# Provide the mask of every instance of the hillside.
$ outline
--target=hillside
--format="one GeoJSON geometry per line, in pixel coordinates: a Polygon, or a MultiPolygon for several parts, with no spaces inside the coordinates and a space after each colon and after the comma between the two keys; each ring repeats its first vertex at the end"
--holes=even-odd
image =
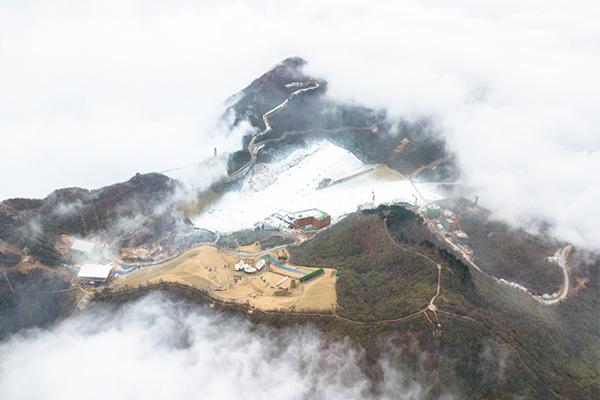
{"type": "Polygon", "coordinates": [[[472,202],[462,199],[446,199],[436,203],[453,211],[461,228],[469,237],[461,241],[471,247],[474,253],[474,261],[487,272],[494,276],[518,283],[530,289],[534,294],[552,293],[558,290],[563,283],[562,273],[558,265],[548,260],[557,250],[565,245],[542,231],[536,235],[521,229],[513,228],[504,222],[493,219],[490,212],[480,207],[474,207],[472,202]]]}
{"type": "Polygon", "coordinates": [[[28,252],[46,265],[56,265],[65,261],[62,255],[56,250],[55,246],[61,234],[82,237],[91,237],[96,236],[108,240],[120,239],[116,244],[118,248],[155,244],[174,250],[214,238],[211,234],[193,229],[190,223],[176,207],[175,196],[180,188],[178,182],[162,174],[152,174],[137,174],[128,181],[93,190],[70,188],[56,190],[43,199],[9,199],[0,203],[0,239],[21,249],[27,248],[28,252]]]}
{"type": "Polygon", "coordinates": [[[461,179],[455,158],[431,120],[393,120],[383,111],[335,101],[327,95],[327,81],[303,73],[304,59],[285,59],[228,100],[224,118],[232,127],[251,124],[240,150],[227,155],[228,175],[191,199],[177,180],[158,173],[138,174],[127,181],[94,190],[70,188],[56,190],[44,199],[10,199],[0,202],[0,338],[25,328],[46,326],[94,302],[124,302],[153,290],[167,290],[188,300],[209,302],[210,307],[237,310],[253,321],[295,329],[298,324],[317,327],[332,340],[351,340],[361,355],[361,369],[369,376],[375,396],[387,370],[382,363],[393,365],[401,379],[423,382],[424,398],[511,399],[588,399],[600,397],[600,319],[600,257],[550,237],[546,226],[533,233],[494,219],[491,212],[464,198],[445,198],[454,188],[460,194],[461,179]],[[75,238],[89,239],[98,259],[89,260],[86,251],[78,260],[70,252],[75,238]],[[74,278],[82,264],[102,263],[106,276],[74,278]]]}
{"type": "Polygon", "coordinates": [[[70,290],[70,281],[61,274],[43,269],[34,269],[27,272],[14,270],[2,273],[3,277],[0,281],[0,340],[21,329],[35,327],[43,327],[69,315],[75,308],[73,290],[70,290]]]}
{"type": "Polygon", "coordinates": [[[414,359],[411,365],[415,372],[426,365],[428,373],[424,374],[432,387],[432,393],[443,393],[448,384],[467,398],[513,398],[518,395],[528,398],[593,398],[597,393],[599,378],[591,350],[600,344],[597,321],[590,321],[589,313],[597,304],[598,277],[575,299],[552,309],[537,304],[528,297],[511,288],[499,285],[484,275],[470,269],[428,234],[417,216],[407,211],[381,208],[378,213],[352,216],[313,239],[291,250],[292,260],[299,263],[310,262],[314,265],[332,266],[341,271],[338,283],[338,302],[341,315],[349,319],[373,323],[379,320],[400,318],[423,309],[435,291],[433,268],[422,256],[420,262],[414,259],[414,254],[423,254],[442,266],[441,291],[435,302],[437,313],[427,312],[401,322],[373,324],[359,329],[351,325],[333,328],[354,337],[364,346],[375,354],[386,350],[382,343],[396,342],[400,349],[397,361],[406,360],[406,354],[426,354],[426,361],[414,359]],[[440,318],[441,336],[436,331],[436,318],[440,318]],[[395,246],[386,233],[386,226],[394,240],[395,246]],[[574,311],[587,309],[588,313],[574,311]]]}
{"type": "MultiPolygon", "coordinates": [[[[368,163],[383,163],[405,174],[423,174],[429,179],[436,180],[453,179],[458,173],[453,155],[447,150],[444,140],[430,121],[422,120],[414,122],[404,121],[391,121],[383,110],[375,110],[352,104],[344,104],[334,101],[327,96],[327,84],[324,80],[306,75],[302,70],[306,62],[299,58],[287,58],[267,72],[229,100],[230,105],[223,117],[235,126],[246,120],[262,134],[255,142],[264,144],[264,155],[272,154],[271,147],[280,150],[287,145],[294,147],[303,145],[307,139],[326,138],[351,151],[360,159],[368,163]],[[265,125],[264,117],[267,113],[270,126],[265,125]],[[277,111],[268,114],[272,109],[277,111]],[[426,166],[432,167],[425,171],[426,166]]],[[[245,141],[245,149],[232,155],[229,165],[229,173],[236,170],[250,159],[248,146],[250,142],[249,135],[245,141]]]]}

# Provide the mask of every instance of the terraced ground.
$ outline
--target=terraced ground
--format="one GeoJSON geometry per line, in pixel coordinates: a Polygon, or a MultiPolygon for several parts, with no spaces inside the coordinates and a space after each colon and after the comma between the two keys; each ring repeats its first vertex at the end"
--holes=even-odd
{"type": "MultiPolygon", "coordinates": [[[[150,267],[145,267],[124,276],[117,277],[110,283],[110,289],[116,292],[140,288],[151,288],[162,283],[172,283],[202,291],[215,300],[234,303],[246,306],[250,309],[287,312],[320,312],[330,314],[336,310],[336,274],[334,270],[327,268],[324,273],[306,282],[299,283],[293,274],[285,280],[286,274],[268,266],[264,271],[250,274],[234,270],[234,266],[241,258],[236,251],[226,251],[210,245],[204,245],[193,249],[172,260],[150,267]]],[[[247,261],[256,262],[260,257],[261,252],[257,252],[255,257],[242,257],[247,261]]],[[[292,266],[304,273],[310,273],[314,268],[292,266]]],[[[257,250],[258,246],[246,247],[242,250],[257,250]]]]}

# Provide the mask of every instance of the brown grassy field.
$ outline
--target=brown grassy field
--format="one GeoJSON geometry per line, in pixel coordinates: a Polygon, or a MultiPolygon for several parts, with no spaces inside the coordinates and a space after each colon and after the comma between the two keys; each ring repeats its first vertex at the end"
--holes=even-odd
{"type": "MultiPolygon", "coordinates": [[[[206,291],[209,295],[217,300],[242,304],[262,310],[334,312],[336,305],[336,272],[332,269],[325,269],[325,273],[301,284],[295,279],[267,269],[253,274],[235,271],[233,266],[241,259],[213,246],[200,246],[172,260],[156,266],[146,267],[122,277],[117,277],[109,284],[114,290],[151,286],[163,282],[174,283],[206,291]]],[[[309,273],[313,268],[293,266],[309,273]]],[[[256,259],[244,259],[252,264],[256,259]]]]}

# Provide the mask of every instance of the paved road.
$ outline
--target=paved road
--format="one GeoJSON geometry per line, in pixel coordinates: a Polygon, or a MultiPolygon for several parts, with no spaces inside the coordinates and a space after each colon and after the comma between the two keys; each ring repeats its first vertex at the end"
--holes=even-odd
{"type": "Polygon", "coordinates": [[[234,181],[248,173],[255,163],[258,154],[267,143],[275,139],[266,140],[256,145],[256,140],[272,130],[269,119],[270,116],[275,113],[286,107],[293,98],[299,95],[319,88],[320,86],[317,82],[313,82],[313,85],[302,89],[296,90],[281,103],[264,114],[262,118],[265,126],[264,130],[252,137],[252,138],[248,145],[248,150],[252,158],[243,166],[233,173],[228,176],[225,181],[230,182],[234,181]]]}
{"type": "Polygon", "coordinates": [[[553,299],[547,300],[541,298],[540,301],[545,304],[549,305],[553,305],[558,303],[566,299],[570,285],[568,270],[567,259],[573,247],[572,245],[567,245],[555,253],[556,258],[559,265],[563,272],[564,278],[564,284],[561,292],[559,296],[553,299]]]}
{"type": "MultiPolygon", "coordinates": [[[[554,305],[566,299],[568,293],[568,289],[570,284],[568,272],[567,258],[573,246],[572,245],[568,245],[559,250],[555,254],[559,265],[563,271],[564,279],[564,283],[562,292],[558,297],[548,300],[544,299],[540,296],[533,295],[528,289],[526,293],[532,298],[538,302],[547,305],[554,305]]],[[[435,226],[435,224],[423,215],[421,215],[430,231],[441,240],[449,245],[454,251],[458,253],[465,262],[479,272],[493,279],[501,285],[500,279],[488,273],[482,269],[459,247],[448,238],[441,233],[439,231],[435,226]]]]}
{"type": "MultiPolygon", "coordinates": [[[[562,292],[555,298],[547,300],[542,298],[541,296],[535,296],[527,289],[527,294],[532,298],[538,302],[547,305],[555,305],[566,299],[570,283],[568,272],[567,258],[573,247],[572,245],[568,245],[557,251],[555,255],[558,263],[563,271],[564,281],[562,292]]],[[[465,262],[479,272],[493,279],[500,284],[502,284],[498,278],[482,270],[477,264],[473,262],[470,256],[468,255],[459,247],[437,229],[434,223],[423,214],[422,217],[430,231],[441,240],[449,245],[454,251],[458,253],[465,262]]],[[[425,205],[431,203],[421,195],[412,179],[409,178],[410,183],[414,188],[419,196],[422,203],[425,205]]]]}

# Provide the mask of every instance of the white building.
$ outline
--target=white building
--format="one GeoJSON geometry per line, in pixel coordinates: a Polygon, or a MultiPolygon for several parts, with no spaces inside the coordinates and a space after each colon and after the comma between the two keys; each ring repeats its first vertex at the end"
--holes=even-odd
{"type": "Polygon", "coordinates": [[[449,218],[453,218],[454,217],[454,213],[450,210],[445,209],[442,213],[445,217],[449,218]]]}
{"type": "Polygon", "coordinates": [[[467,239],[468,237],[468,236],[464,231],[460,230],[456,230],[452,233],[458,238],[463,239],[467,239]]]}
{"type": "Polygon", "coordinates": [[[94,284],[107,282],[110,278],[112,274],[113,265],[93,264],[85,264],[81,266],[77,276],[80,280],[89,282],[94,284]]]}

